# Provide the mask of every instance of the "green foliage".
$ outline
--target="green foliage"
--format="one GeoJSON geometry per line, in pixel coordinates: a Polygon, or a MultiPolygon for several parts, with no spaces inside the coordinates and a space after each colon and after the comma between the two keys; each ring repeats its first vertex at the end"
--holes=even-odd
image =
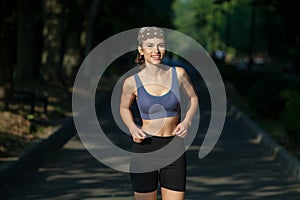
{"type": "Polygon", "coordinates": [[[233,66],[231,65],[228,65],[224,66],[219,66],[219,68],[218,68],[221,74],[224,81],[230,81],[236,78],[234,77],[237,77],[238,73],[239,73],[237,69],[233,66]]]}
{"type": "Polygon", "coordinates": [[[210,53],[218,49],[225,50],[227,53],[236,52],[238,56],[247,56],[250,54],[263,53],[271,57],[273,61],[282,62],[286,62],[292,60],[296,63],[300,64],[299,53],[300,46],[299,39],[299,31],[296,30],[295,21],[297,17],[297,8],[295,1],[287,0],[289,1],[266,0],[262,1],[256,0],[245,0],[241,1],[237,0],[175,0],[172,7],[174,12],[174,17],[173,22],[179,31],[187,34],[195,39],[210,53]],[[252,32],[254,36],[250,45],[250,36],[252,32]],[[251,24],[252,15],[254,19],[253,24],[251,24]]]}
{"type": "Polygon", "coordinates": [[[244,3],[235,0],[227,1],[221,4],[217,4],[210,0],[203,0],[199,1],[193,0],[177,0],[173,3],[174,17],[174,25],[181,31],[196,39],[200,44],[204,46],[209,53],[211,53],[215,50],[220,49],[226,50],[230,47],[231,52],[235,52],[234,46],[226,46],[225,42],[232,42],[230,41],[225,41],[231,38],[236,38],[237,44],[246,46],[245,37],[248,29],[243,29],[243,25],[249,27],[249,23],[244,23],[250,20],[245,20],[245,16],[248,17],[249,9],[247,6],[241,6],[248,1],[243,1],[244,3]],[[238,25],[239,32],[231,31],[237,29],[238,25]],[[229,32],[231,37],[227,37],[229,32]]]}
{"type": "Polygon", "coordinates": [[[67,112],[66,108],[61,105],[54,105],[53,108],[54,108],[54,112],[58,115],[64,117],[66,112],[67,112]]]}
{"type": "Polygon", "coordinates": [[[281,61],[289,61],[291,60],[299,62],[300,31],[296,24],[295,19],[299,18],[299,6],[297,5],[297,1],[289,0],[282,1],[274,0],[266,0],[258,2],[261,8],[262,8],[265,14],[264,23],[265,32],[264,37],[265,38],[268,46],[269,54],[276,55],[275,59],[281,61]]]}
{"type": "Polygon", "coordinates": [[[218,8],[214,5],[212,1],[202,0],[204,1],[195,1],[191,0],[181,1],[180,0],[174,2],[173,6],[175,18],[174,21],[175,26],[181,31],[189,35],[195,39],[203,45],[210,54],[213,50],[223,48],[225,44],[221,40],[220,35],[217,30],[219,29],[223,22],[222,20],[223,16],[219,11],[218,13],[218,8]]]}
{"type": "Polygon", "coordinates": [[[113,35],[118,33],[132,28],[136,28],[144,26],[149,26],[170,27],[172,23],[171,22],[169,16],[168,18],[169,13],[162,10],[166,8],[166,5],[161,3],[162,4],[158,6],[157,4],[153,5],[153,1],[151,4],[145,1],[135,0],[127,1],[125,6],[124,1],[120,0],[115,0],[113,1],[105,1],[101,4],[97,18],[96,29],[96,33],[97,41],[101,41],[113,35]]]}
{"type": "Polygon", "coordinates": [[[174,25],[178,28],[178,30],[183,32],[196,39],[197,33],[195,26],[196,22],[197,24],[196,16],[196,12],[191,3],[193,1],[189,0],[183,1],[177,0],[173,3],[172,7],[174,11],[174,22],[173,20],[174,25]]]}
{"type": "Polygon", "coordinates": [[[283,82],[284,82],[282,78],[277,74],[270,74],[270,75],[263,78],[256,82],[250,89],[248,96],[249,106],[260,115],[265,117],[272,118],[278,118],[279,114],[283,111],[284,105],[284,101],[280,95],[280,93],[284,86],[283,82]]]}
{"type": "Polygon", "coordinates": [[[232,69],[235,73],[232,75],[230,81],[234,84],[237,89],[239,93],[245,96],[248,96],[249,94],[250,89],[252,88],[255,83],[259,82],[259,81],[269,77],[270,73],[269,72],[265,72],[247,71],[240,71],[236,69],[232,69]]]}
{"type": "Polygon", "coordinates": [[[284,123],[286,128],[289,132],[290,136],[298,142],[300,142],[300,91],[295,89],[286,89],[281,92],[281,96],[285,99],[286,99],[286,106],[281,116],[281,118],[284,123]]]}

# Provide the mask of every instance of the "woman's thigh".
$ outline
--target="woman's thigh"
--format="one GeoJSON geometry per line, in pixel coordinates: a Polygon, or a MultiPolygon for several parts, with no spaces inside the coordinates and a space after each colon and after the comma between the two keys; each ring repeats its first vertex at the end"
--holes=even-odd
{"type": "Polygon", "coordinates": [[[152,171],[154,172],[136,173],[130,173],[131,180],[134,192],[141,193],[150,193],[157,190],[158,184],[158,171],[152,171]]]}
{"type": "Polygon", "coordinates": [[[167,189],[180,192],[184,192],[186,187],[186,177],[187,173],[186,164],[186,155],[185,153],[182,155],[175,161],[169,165],[161,169],[159,175],[160,186],[167,189]]]}

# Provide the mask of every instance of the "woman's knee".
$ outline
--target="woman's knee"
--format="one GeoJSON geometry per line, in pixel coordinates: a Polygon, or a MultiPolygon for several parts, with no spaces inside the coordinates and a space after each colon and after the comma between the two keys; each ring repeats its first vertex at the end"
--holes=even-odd
{"type": "Polygon", "coordinates": [[[138,192],[134,192],[135,200],[157,200],[157,190],[156,190],[152,192],[142,193],[138,192]]]}

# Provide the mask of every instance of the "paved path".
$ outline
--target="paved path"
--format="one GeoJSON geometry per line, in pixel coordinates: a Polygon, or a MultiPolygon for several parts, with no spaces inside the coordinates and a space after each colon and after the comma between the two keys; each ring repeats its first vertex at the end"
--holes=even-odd
{"type": "MultiPolygon", "coordinates": [[[[266,153],[265,148],[261,145],[257,143],[255,138],[237,121],[228,113],[224,129],[220,139],[211,153],[203,159],[198,159],[198,152],[201,145],[206,126],[210,116],[208,110],[203,110],[202,115],[201,128],[194,142],[187,152],[188,158],[188,170],[186,199],[199,200],[197,199],[213,200],[217,199],[240,200],[260,199],[269,200],[280,200],[284,199],[293,200],[298,200],[300,197],[300,183],[292,179],[288,175],[274,159],[274,158],[266,153]]],[[[127,173],[118,172],[103,165],[90,155],[81,143],[76,135],[66,144],[62,150],[57,153],[50,156],[47,161],[34,173],[26,176],[23,181],[21,181],[5,196],[1,194],[1,199],[14,200],[93,200],[99,199],[108,200],[118,200],[133,199],[129,177],[127,173]]],[[[118,133],[116,126],[111,123],[104,123],[108,118],[109,112],[102,109],[101,113],[105,116],[102,121],[113,140],[118,141],[113,133],[118,133]]],[[[102,105],[110,105],[108,100],[104,100],[102,105]]]]}

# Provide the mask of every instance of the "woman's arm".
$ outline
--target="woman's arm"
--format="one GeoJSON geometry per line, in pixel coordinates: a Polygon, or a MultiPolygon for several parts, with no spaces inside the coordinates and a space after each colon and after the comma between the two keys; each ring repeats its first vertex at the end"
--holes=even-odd
{"type": "Polygon", "coordinates": [[[176,67],[176,71],[178,72],[178,76],[179,84],[181,85],[185,92],[190,102],[189,107],[186,113],[185,117],[181,123],[179,123],[173,132],[174,135],[178,135],[180,137],[184,137],[187,133],[188,128],[191,126],[192,120],[197,110],[198,104],[198,98],[196,94],[193,86],[188,75],[184,69],[180,67],[176,67]]]}
{"type": "Polygon", "coordinates": [[[120,110],[120,114],[123,120],[123,121],[129,130],[133,138],[133,141],[138,143],[143,141],[143,140],[146,136],[144,132],[139,128],[138,128],[134,122],[132,113],[130,109],[131,106],[135,98],[134,92],[135,90],[135,86],[133,77],[129,77],[124,81],[122,94],[121,97],[120,110]]]}

